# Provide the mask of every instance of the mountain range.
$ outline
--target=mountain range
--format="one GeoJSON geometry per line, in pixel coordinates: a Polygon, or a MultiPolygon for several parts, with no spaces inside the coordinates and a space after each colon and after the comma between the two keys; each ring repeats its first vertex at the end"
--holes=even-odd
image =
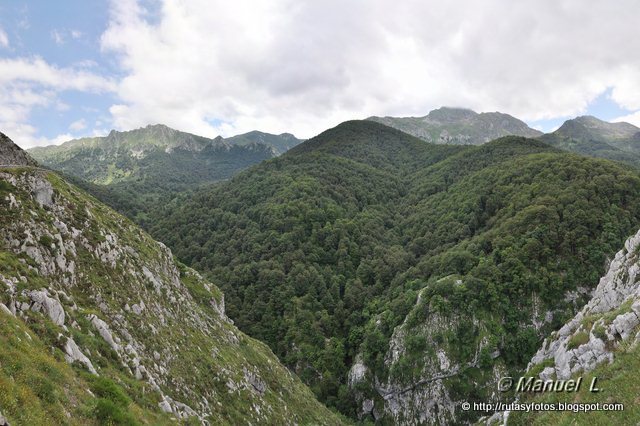
{"type": "Polygon", "coordinates": [[[399,424],[426,422],[445,424],[475,422],[479,415],[459,409],[462,401],[501,402],[508,396],[495,392],[499,376],[522,373],[544,337],[564,324],[588,299],[605,269],[606,261],[640,222],[640,179],[636,172],[609,161],[585,157],[559,150],[535,139],[509,136],[479,146],[431,145],[415,137],[373,121],[351,121],[330,129],[283,154],[242,172],[226,182],[178,198],[153,220],[150,232],[172,247],[178,258],[222,284],[229,313],[241,330],[267,343],[280,359],[308,385],[322,402],[357,420],[399,424]]]}
{"type": "MultiPolygon", "coordinates": [[[[52,272],[63,263],[68,270],[71,243],[90,252],[73,252],[73,279],[84,285],[69,284],[69,271],[55,272],[47,286],[48,270],[0,269],[14,285],[29,283],[23,292],[8,290],[4,307],[25,322],[41,347],[60,348],[56,368],[65,369],[75,345],[82,356],[110,372],[107,378],[117,390],[97,397],[116,405],[110,414],[162,422],[164,408],[176,417],[207,418],[224,423],[285,421],[273,404],[283,404],[295,423],[375,422],[381,424],[456,424],[477,422],[484,413],[461,410],[461,402],[510,402],[515,394],[496,392],[499,377],[528,374],[547,379],[599,373],[621,392],[579,397],[610,402],[612,394],[633,406],[628,396],[640,390],[633,380],[636,288],[635,275],[637,237],[628,240],[623,251],[616,253],[627,237],[638,230],[640,219],[640,178],[635,151],[639,129],[627,123],[606,123],[592,117],[577,117],[545,136],[509,115],[443,107],[421,118],[377,118],[343,123],[307,141],[255,132],[226,139],[208,139],[158,126],[31,151],[50,167],[64,169],[66,178],[133,219],[173,250],[179,262],[160,244],[160,255],[148,235],[56,174],[33,168],[35,161],[6,142],[0,152],[28,168],[1,169],[0,201],[8,213],[2,227],[10,230],[2,252],[9,265],[26,264],[38,269],[41,255],[52,272]],[[206,391],[193,378],[195,372],[155,358],[146,348],[162,343],[181,348],[173,359],[193,360],[202,346],[221,355],[219,367],[255,394],[238,393],[226,383],[230,398],[207,395],[201,404],[194,396],[206,391]],[[128,332],[146,372],[153,363],[152,381],[169,383],[148,399],[138,395],[126,374],[111,374],[112,363],[125,363],[133,376],[149,381],[127,353],[109,353],[90,338],[102,329],[88,315],[94,315],[124,344],[128,332]],[[61,338],[57,328],[44,333],[30,316],[34,310],[50,318],[47,302],[55,299],[81,329],[63,323],[61,338]],[[157,339],[133,333],[132,327],[181,328],[170,319],[190,311],[182,340],[168,331],[157,339]],[[219,322],[245,346],[237,363],[226,364],[236,347],[216,333],[219,322]],[[154,283],[145,270],[166,286],[177,285],[175,292],[153,296],[154,283]],[[129,279],[107,268],[115,257],[126,266],[129,279]],[[139,315],[152,305],[169,324],[139,315]],[[134,291],[115,290],[109,282],[123,282],[134,291]],[[281,398],[276,402],[263,388],[276,389],[281,398]],[[27,242],[21,246],[18,230],[28,230],[27,242]],[[295,373],[290,382],[277,379],[288,370],[295,373]],[[230,409],[209,410],[213,400],[230,409]],[[124,403],[113,402],[112,394],[125,395],[124,403]],[[57,222],[66,223],[70,237],[58,228],[57,222]],[[62,203],[35,207],[50,198],[62,203]],[[340,418],[315,400],[347,416],[340,418]],[[195,166],[208,164],[204,174],[195,166]],[[283,395],[283,386],[296,389],[283,395]]],[[[488,422],[553,424],[578,417],[497,412],[488,422]]],[[[76,353],[82,387],[96,389],[87,363],[76,353]]],[[[77,413],[108,402],[85,399],[77,413]]],[[[610,415],[622,421],[637,418],[634,410],[610,415]]],[[[193,362],[198,373],[214,361],[193,362]]],[[[526,401],[570,400],[556,395],[526,401]]],[[[33,390],[31,378],[20,384],[33,390]]]]}
{"type": "Polygon", "coordinates": [[[538,138],[548,144],[561,149],[585,155],[619,161],[640,168],[640,128],[626,122],[614,123],[606,122],[591,116],[583,116],[568,120],[555,131],[545,134],[529,127],[523,122],[507,114],[497,112],[485,113],[477,113],[468,109],[443,107],[432,111],[424,117],[371,117],[367,120],[375,121],[400,130],[429,142],[438,144],[475,145],[483,144],[500,137],[510,135],[538,138]]]}
{"type": "Polygon", "coordinates": [[[239,170],[276,155],[302,141],[289,134],[273,135],[260,132],[253,132],[226,139],[219,137],[211,139],[175,130],[163,125],[151,125],[147,127],[125,132],[111,131],[108,136],[72,140],[60,145],[33,148],[28,151],[36,160],[45,165],[96,184],[107,185],[161,177],[169,182],[162,183],[168,186],[172,184],[178,187],[186,187],[228,178],[239,170]]]}
{"type": "Polygon", "coordinates": [[[479,145],[500,137],[510,135],[530,137],[536,137],[542,135],[540,131],[530,128],[523,122],[507,114],[497,112],[477,113],[468,109],[444,107],[432,111],[424,117],[371,117],[367,120],[375,121],[400,130],[429,142],[440,144],[471,145],[479,145]]]}
{"type": "Polygon", "coordinates": [[[256,131],[226,139],[219,137],[211,139],[175,130],[163,125],[152,125],[143,128],[125,132],[111,131],[108,136],[73,140],[57,146],[32,148],[29,152],[40,163],[64,174],[67,178],[110,205],[119,207],[119,211],[143,224],[149,205],[162,205],[176,193],[192,189],[200,185],[227,179],[239,171],[266,159],[271,158],[302,141],[289,134],[273,135],[256,131]]]}

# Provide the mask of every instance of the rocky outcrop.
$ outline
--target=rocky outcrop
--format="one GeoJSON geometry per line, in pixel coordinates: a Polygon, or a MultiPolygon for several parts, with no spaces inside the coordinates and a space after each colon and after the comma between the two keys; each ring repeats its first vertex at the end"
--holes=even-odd
{"type": "Polygon", "coordinates": [[[0,426],[10,426],[9,422],[7,420],[2,414],[0,411],[0,426]]]}
{"type": "Polygon", "coordinates": [[[577,372],[590,371],[600,364],[613,361],[616,347],[625,341],[632,340],[637,343],[640,339],[639,327],[640,323],[640,265],[638,255],[640,244],[640,231],[627,240],[624,248],[615,255],[606,274],[601,279],[590,302],[570,321],[544,341],[542,347],[532,359],[529,368],[548,360],[552,360],[553,364],[542,371],[539,377],[547,379],[555,376],[559,379],[567,379],[577,372]]]}
{"type": "Polygon", "coordinates": [[[37,164],[27,153],[22,150],[5,135],[0,132],[0,166],[36,166],[37,164]]]}
{"type": "MultiPolygon", "coordinates": [[[[591,300],[567,323],[543,342],[542,346],[528,364],[527,371],[544,363],[545,367],[537,375],[542,380],[565,380],[577,374],[591,371],[600,365],[613,363],[618,347],[629,342],[633,347],[640,342],[640,230],[625,242],[623,249],[618,252],[610,263],[607,273],[601,278],[591,300]]],[[[488,425],[508,424],[509,411],[496,413],[481,422],[488,425]]]]}
{"type": "MultiPolygon", "coordinates": [[[[353,392],[359,408],[358,418],[407,425],[434,424],[458,424],[470,420],[460,408],[464,399],[456,389],[468,385],[470,380],[474,380],[474,387],[485,403],[505,402],[505,394],[498,391],[498,383],[502,377],[509,375],[509,371],[502,358],[497,339],[491,337],[487,324],[482,319],[438,308],[438,303],[427,299],[424,295],[428,286],[418,293],[415,305],[402,323],[394,329],[384,360],[385,374],[375,373],[365,365],[362,354],[356,357],[348,375],[348,383],[353,392]],[[459,331],[466,331],[464,344],[467,354],[463,357],[451,340],[459,331]]],[[[532,294],[529,328],[539,330],[552,320],[552,312],[545,310],[536,293],[532,294]]],[[[442,285],[461,286],[464,282],[456,276],[448,276],[436,281],[442,285]]]]}
{"type": "Polygon", "coordinates": [[[51,297],[46,289],[38,291],[32,291],[27,293],[32,302],[30,309],[36,312],[43,311],[46,313],[53,323],[60,326],[64,324],[65,320],[65,312],[59,300],[51,297]]]}
{"type": "Polygon", "coordinates": [[[85,366],[93,375],[98,375],[92,363],[86,355],[84,355],[78,346],[72,338],[68,338],[64,348],[65,350],[65,360],[70,363],[79,362],[85,366]]]}

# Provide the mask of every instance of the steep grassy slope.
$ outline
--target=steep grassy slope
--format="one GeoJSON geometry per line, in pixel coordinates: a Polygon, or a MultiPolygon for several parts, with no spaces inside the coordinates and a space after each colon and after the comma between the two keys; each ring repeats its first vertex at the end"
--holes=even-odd
{"type": "Polygon", "coordinates": [[[242,329],[263,340],[325,401],[351,416],[411,424],[420,421],[459,422],[473,419],[473,414],[459,411],[459,400],[496,401],[500,396],[491,392],[500,373],[521,371],[544,335],[560,326],[586,299],[589,288],[604,271],[605,260],[640,222],[640,180],[634,172],[611,162],[586,158],[563,152],[535,140],[510,136],[476,148],[429,144],[376,122],[347,122],[300,145],[279,158],[262,163],[227,182],[167,206],[151,230],[171,246],[181,259],[223,283],[230,315],[242,329]]]}
{"type": "Polygon", "coordinates": [[[105,423],[111,420],[115,424],[173,424],[170,414],[160,412],[153,407],[153,399],[132,401],[124,390],[124,386],[103,377],[94,376],[75,369],[59,357],[51,353],[51,347],[42,340],[25,322],[2,310],[0,316],[0,414],[13,425],[39,425],[62,424],[87,425],[105,423]]]}
{"type": "Polygon", "coordinates": [[[496,112],[479,114],[467,109],[443,107],[432,111],[427,116],[421,117],[371,117],[367,119],[375,121],[400,130],[432,143],[464,145],[479,145],[500,137],[511,135],[530,137],[537,137],[542,133],[530,128],[523,122],[507,114],[496,112]]]}
{"type": "Polygon", "coordinates": [[[172,417],[196,424],[206,420],[211,424],[338,424],[342,421],[320,404],[300,380],[283,367],[267,346],[242,334],[225,316],[223,293],[190,268],[175,262],[169,249],[155,241],[129,221],[60,178],[57,174],[28,167],[0,168],[0,339],[0,412],[12,425],[65,423],[78,424],[173,424],[172,417]]]}
{"type": "Polygon", "coordinates": [[[583,116],[575,119],[566,121],[557,131],[539,137],[544,142],[562,149],[586,155],[620,161],[640,168],[640,129],[628,123],[609,123],[590,116],[583,116]]]}

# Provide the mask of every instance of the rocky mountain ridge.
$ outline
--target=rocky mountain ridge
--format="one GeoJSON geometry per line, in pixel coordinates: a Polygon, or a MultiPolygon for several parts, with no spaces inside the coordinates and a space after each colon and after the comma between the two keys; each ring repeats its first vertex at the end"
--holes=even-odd
{"type": "Polygon", "coordinates": [[[36,161],[14,143],[4,134],[0,132],[0,166],[14,165],[35,166],[37,165],[36,161]]]}
{"type": "Polygon", "coordinates": [[[626,122],[609,123],[592,116],[582,116],[567,121],[555,131],[541,136],[540,140],[553,146],[566,150],[582,154],[609,159],[640,167],[640,128],[626,122]]]}
{"type": "Polygon", "coordinates": [[[277,155],[299,141],[291,135],[272,135],[256,132],[228,139],[219,138],[211,139],[175,130],[163,125],[151,125],[144,128],[123,132],[112,131],[107,137],[86,138],[70,141],[61,145],[42,148],[33,148],[29,152],[44,166],[63,173],[66,178],[143,226],[151,210],[167,203],[178,193],[190,191],[200,186],[226,180],[241,170],[277,155]]]}
{"type": "Polygon", "coordinates": [[[222,140],[232,145],[239,145],[241,146],[253,144],[260,144],[270,146],[278,156],[282,154],[304,141],[297,138],[292,134],[288,133],[284,133],[277,135],[256,131],[252,131],[247,133],[230,137],[222,140]]]}
{"type": "Polygon", "coordinates": [[[615,349],[625,341],[640,342],[640,282],[640,265],[639,261],[640,231],[628,239],[623,249],[616,254],[610,265],[606,275],[602,277],[588,304],[570,321],[544,341],[542,347],[531,360],[528,369],[541,364],[548,360],[553,360],[553,364],[544,368],[539,376],[545,380],[549,378],[568,379],[574,374],[584,371],[590,371],[600,364],[613,361],[615,349]]]}
{"type": "Polygon", "coordinates": [[[112,130],[107,136],[72,140],[59,145],[33,148],[28,151],[34,158],[44,165],[90,182],[102,185],[144,179],[158,175],[163,178],[166,164],[171,162],[166,178],[172,178],[170,172],[184,177],[195,171],[194,178],[188,181],[189,186],[227,178],[244,167],[277,155],[284,146],[295,144],[296,138],[291,135],[276,136],[258,132],[226,140],[220,137],[212,139],[176,130],[160,124],[123,132],[112,130]]]}
{"type": "Polygon", "coordinates": [[[540,136],[542,133],[534,129],[529,128],[525,123],[507,114],[497,112],[477,113],[468,109],[443,107],[432,111],[427,115],[423,117],[369,117],[368,120],[375,121],[400,130],[432,143],[463,145],[479,145],[504,136],[512,135],[516,136],[535,137],[540,136]]]}

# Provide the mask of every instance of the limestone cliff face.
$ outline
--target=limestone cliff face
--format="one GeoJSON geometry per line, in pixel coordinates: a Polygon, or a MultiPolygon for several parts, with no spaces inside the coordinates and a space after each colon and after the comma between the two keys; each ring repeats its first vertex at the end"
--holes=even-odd
{"type": "MultiPolygon", "coordinates": [[[[469,381],[469,371],[480,371],[482,352],[487,352],[492,359],[499,356],[494,343],[487,338],[485,325],[480,320],[455,314],[443,315],[432,309],[425,318],[418,322],[414,319],[417,312],[430,310],[420,292],[412,312],[394,331],[385,356],[384,367],[388,374],[374,373],[363,364],[361,357],[352,366],[349,376],[349,385],[353,389],[360,407],[359,414],[361,418],[371,417],[378,421],[390,421],[396,424],[410,425],[433,424],[451,424],[464,422],[458,409],[460,395],[454,394],[457,383],[469,381]],[[457,353],[446,341],[444,337],[456,332],[461,327],[473,330],[469,343],[472,352],[469,357],[457,353]]],[[[477,376],[475,386],[490,389],[497,389],[497,381],[507,373],[502,363],[497,362],[481,376],[477,376]]],[[[496,391],[485,395],[487,403],[500,401],[503,396],[496,391]]]]}
{"type": "MultiPolygon", "coordinates": [[[[485,348],[491,349],[492,345],[482,338],[481,323],[474,318],[443,317],[432,313],[422,325],[412,329],[407,326],[407,321],[395,330],[386,359],[390,369],[408,355],[411,335],[426,337],[426,349],[421,353],[422,361],[418,364],[421,368],[420,379],[404,385],[400,378],[392,374],[383,382],[377,378],[363,365],[357,362],[351,370],[350,383],[354,388],[357,383],[369,379],[375,382],[378,395],[359,394],[362,416],[372,413],[376,418],[391,417],[396,423],[409,424],[446,424],[460,421],[456,398],[447,382],[464,373],[465,369],[477,367],[479,363],[478,354],[485,348]],[[477,329],[476,352],[472,362],[460,363],[455,360],[455,355],[439,342],[437,335],[448,330],[454,330],[463,322],[477,329]]],[[[546,339],[529,364],[527,370],[537,369],[540,379],[565,379],[613,362],[620,347],[628,350],[640,343],[640,231],[629,239],[611,262],[608,270],[593,292],[591,300],[565,325],[546,339]]],[[[495,364],[489,374],[474,383],[488,389],[498,389],[497,381],[509,373],[499,364],[495,364]]],[[[498,413],[485,421],[490,424],[506,422],[509,413],[498,413]]],[[[548,321],[550,312],[538,312],[532,323],[537,329],[541,322],[548,321]]],[[[495,392],[482,399],[486,402],[495,402],[506,396],[495,392]]],[[[416,306],[421,305],[419,296],[416,306]]]]}
{"type": "MultiPolygon", "coordinates": [[[[589,302],[569,321],[561,328],[545,339],[541,347],[531,360],[527,368],[530,373],[536,375],[543,380],[575,378],[601,367],[606,370],[619,354],[636,353],[640,337],[640,231],[625,241],[624,248],[617,253],[611,262],[607,272],[600,280],[589,302]]],[[[509,424],[510,412],[499,412],[484,419],[484,424],[509,424]]],[[[615,421],[615,413],[612,413],[611,422],[615,421]]],[[[628,397],[635,399],[635,394],[628,397]]],[[[611,402],[609,399],[600,402],[611,402]]]]}
{"type": "MultiPolygon", "coordinates": [[[[238,331],[224,313],[224,299],[220,291],[196,272],[176,262],[168,248],[152,239],[132,223],[51,173],[28,168],[0,169],[0,325],[8,330],[26,325],[25,333],[44,342],[55,359],[72,364],[80,381],[84,374],[111,379],[131,395],[141,388],[141,395],[132,398],[143,410],[204,423],[338,424],[339,419],[317,402],[310,391],[278,361],[268,348],[238,331]]],[[[82,424],[82,413],[93,412],[92,397],[87,393],[83,398],[64,400],[61,404],[73,420],[82,424]]],[[[3,407],[2,413],[10,423],[20,422],[24,413],[3,407]]],[[[0,380],[11,374],[3,362],[0,366],[0,380]]]]}
{"type": "Polygon", "coordinates": [[[613,361],[616,348],[625,342],[637,343],[640,339],[639,324],[640,326],[640,261],[638,252],[640,245],[640,230],[638,233],[627,240],[623,249],[616,254],[606,275],[601,278],[590,302],[570,321],[544,341],[542,347],[532,359],[529,368],[547,361],[553,361],[539,374],[542,379],[550,378],[567,379],[573,374],[585,371],[590,371],[600,364],[613,361]]]}

